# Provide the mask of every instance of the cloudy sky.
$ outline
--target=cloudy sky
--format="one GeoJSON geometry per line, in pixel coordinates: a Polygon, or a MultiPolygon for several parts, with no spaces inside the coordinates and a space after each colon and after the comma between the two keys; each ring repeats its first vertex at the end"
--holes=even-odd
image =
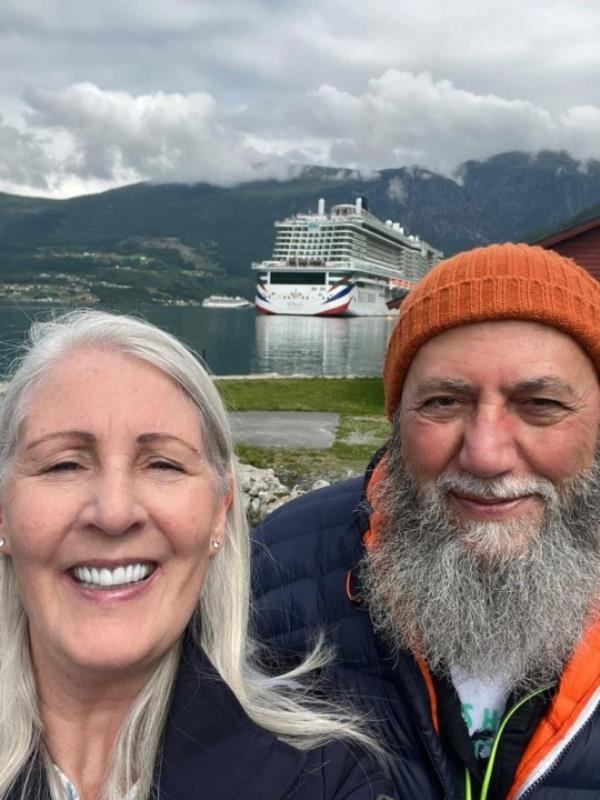
{"type": "Polygon", "coordinates": [[[224,186],[259,177],[285,177],[301,163],[349,166],[368,172],[381,168],[414,164],[450,174],[466,158],[480,159],[507,150],[565,149],[579,159],[600,158],[600,3],[590,0],[353,0],[296,1],[280,0],[27,0],[0,0],[0,191],[62,198],[144,179],[163,181],[207,181],[224,186]]]}

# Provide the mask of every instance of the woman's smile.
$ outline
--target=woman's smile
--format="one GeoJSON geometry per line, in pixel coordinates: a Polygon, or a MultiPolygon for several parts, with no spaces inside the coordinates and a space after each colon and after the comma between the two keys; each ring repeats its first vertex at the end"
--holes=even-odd
{"type": "Polygon", "coordinates": [[[65,572],[65,577],[71,586],[80,596],[97,603],[119,603],[136,600],[152,589],[155,582],[160,579],[161,571],[158,565],[154,562],[133,559],[135,560],[125,561],[117,566],[112,566],[106,562],[91,561],[74,567],[65,572]]]}

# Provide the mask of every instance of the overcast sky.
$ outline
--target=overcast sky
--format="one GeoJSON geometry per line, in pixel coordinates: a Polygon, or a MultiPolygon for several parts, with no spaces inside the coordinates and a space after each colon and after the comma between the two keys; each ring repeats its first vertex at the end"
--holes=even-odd
{"type": "Polygon", "coordinates": [[[300,163],[348,166],[365,171],[414,164],[451,174],[461,162],[509,150],[565,149],[578,159],[600,158],[600,4],[594,0],[330,0],[303,3],[282,0],[35,0],[0,0],[0,191],[58,197],[85,193],[143,179],[212,182],[224,186],[259,177],[284,177],[300,163]]]}

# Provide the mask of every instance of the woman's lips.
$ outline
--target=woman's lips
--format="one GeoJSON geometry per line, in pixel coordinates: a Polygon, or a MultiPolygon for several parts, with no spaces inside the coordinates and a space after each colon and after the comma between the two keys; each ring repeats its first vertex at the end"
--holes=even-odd
{"type": "Polygon", "coordinates": [[[138,597],[148,591],[158,578],[161,573],[160,567],[156,567],[147,577],[135,583],[123,586],[110,587],[106,586],[94,586],[82,583],[75,579],[71,571],[64,572],[64,577],[75,591],[81,596],[100,604],[108,604],[128,601],[138,597]]]}

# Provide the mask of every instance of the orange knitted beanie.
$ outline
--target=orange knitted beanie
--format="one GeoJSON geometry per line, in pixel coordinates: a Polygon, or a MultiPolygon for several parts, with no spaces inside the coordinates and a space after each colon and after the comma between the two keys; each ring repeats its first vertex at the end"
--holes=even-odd
{"type": "Polygon", "coordinates": [[[399,319],[388,344],[383,373],[387,414],[391,418],[400,401],[403,384],[411,361],[421,345],[443,331],[466,324],[485,321],[513,319],[534,321],[560,329],[575,339],[585,349],[600,372],[600,283],[570,259],[540,247],[509,243],[479,248],[458,254],[436,265],[412,290],[402,305],[399,319]]]}

